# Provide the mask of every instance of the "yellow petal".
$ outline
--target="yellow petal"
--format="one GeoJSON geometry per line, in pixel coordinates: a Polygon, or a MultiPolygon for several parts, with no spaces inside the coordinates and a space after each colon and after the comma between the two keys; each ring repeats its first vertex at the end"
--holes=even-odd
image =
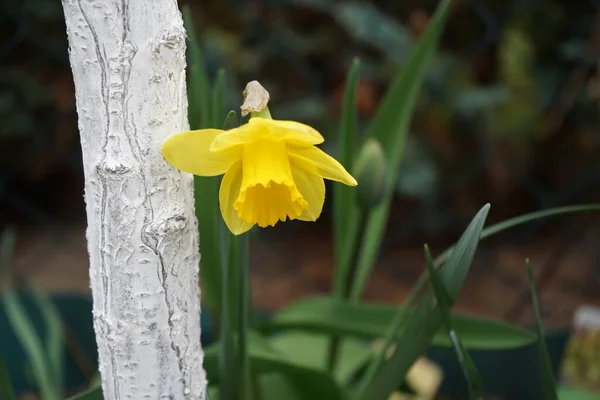
{"type": "Polygon", "coordinates": [[[291,164],[303,170],[308,174],[317,175],[330,180],[338,181],[350,186],[356,186],[357,182],[344,168],[339,162],[315,146],[309,147],[288,146],[288,150],[291,164]]]}
{"type": "Polygon", "coordinates": [[[265,139],[274,140],[282,140],[291,145],[302,147],[323,143],[324,139],[320,133],[310,126],[294,121],[282,121],[256,117],[252,117],[248,123],[236,128],[227,131],[215,139],[211,146],[211,150],[217,151],[235,147],[265,139]]]}
{"type": "MultiPolygon", "coordinates": [[[[222,151],[230,149],[238,148],[243,145],[262,139],[269,135],[269,130],[262,126],[258,126],[254,124],[247,123],[241,126],[226,131],[222,134],[215,138],[210,147],[211,151],[222,151]]],[[[257,118],[252,118],[251,121],[257,118]]]]}
{"type": "Polygon", "coordinates": [[[305,221],[315,221],[320,215],[323,208],[325,197],[325,185],[322,177],[315,175],[311,175],[298,168],[293,167],[292,170],[294,181],[301,195],[308,204],[298,219],[305,221]]]}
{"type": "Polygon", "coordinates": [[[323,143],[325,138],[315,129],[307,125],[295,121],[277,120],[258,118],[253,118],[248,122],[264,129],[268,129],[273,137],[283,139],[286,143],[297,146],[309,146],[323,143]]]}
{"type": "Polygon", "coordinates": [[[190,131],[179,133],[170,137],[163,143],[162,152],[166,160],[175,167],[186,172],[201,176],[215,176],[223,174],[237,161],[241,159],[241,149],[235,148],[214,152],[209,150],[211,144],[218,136],[222,135],[224,131],[215,129],[201,129],[203,130],[190,131]]]}
{"type": "Polygon", "coordinates": [[[249,230],[254,224],[246,222],[239,217],[238,213],[233,206],[239,195],[242,179],[242,161],[238,161],[233,164],[224,176],[221,183],[219,194],[220,207],[223,218],[227,226],[232,233],[236,235],[239,235],[249,230]]]}

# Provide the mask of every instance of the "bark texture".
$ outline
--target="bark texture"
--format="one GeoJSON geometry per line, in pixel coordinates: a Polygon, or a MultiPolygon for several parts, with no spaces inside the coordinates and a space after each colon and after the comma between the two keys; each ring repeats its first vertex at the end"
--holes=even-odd
{"type": "Polygon", "coordinates": [[[193,177],[167,165],[160,151],[162,141],[171,134],[188,129],[185,71],[185,32],[176,0],[63,0],[69,44],[69,52],[74,78],[85,175],[85,196],[88,221],[87,238],[90,257],[90,276],[94,305],[94,324],[99,352],[104,399],[205,399],[206,381],[202,366],[203,354],[200,342],[200,307],[198,283],[198,238],[193,195],[193,177]]]}

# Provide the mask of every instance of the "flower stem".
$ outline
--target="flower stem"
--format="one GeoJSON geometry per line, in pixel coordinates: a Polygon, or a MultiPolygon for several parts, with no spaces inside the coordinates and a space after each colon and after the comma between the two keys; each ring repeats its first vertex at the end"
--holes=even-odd
{"type": "Polygon", "coordinates": [[[250,287],[249,258],[249,234],[245,234],[235,237],[234,241],[237,241],[238,265],[239,277],[238,286],[239,290],[238,305],[238,327],[240,367],[241,371],[240,378],[240,400],[252,400],[253,396],[253,390],[251,382],[251,373],[248,352],[248,334],[250,327],[249,325],[251,308],[250,287]]]}
{"type": "MultiPolygon", "coordinates": [[[[344,302],[348,297],[355,278],[360,248],[358,243],[362,243],[362,238],[364,234],[364,228],[366,217],[366,212],[361,208],[358,212],[358,227],[359,237],[357,238],[356,245],[351,248],[350,269],[348,272],[348,278],[346,279],[342,288],[341,298],[344,302]]],[[[328,350],[327,367],[330,372],[334,371],[337,361],[340,343],[340,336],[332,336],[328,350]]]]}

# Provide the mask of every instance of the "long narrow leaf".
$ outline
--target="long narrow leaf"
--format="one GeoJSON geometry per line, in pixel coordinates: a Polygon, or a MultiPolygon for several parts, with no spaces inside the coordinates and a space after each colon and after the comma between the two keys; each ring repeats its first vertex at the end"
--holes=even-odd
{"type": "Polygon", "coordinates": [[[211,120],[210,127],[215,128],[219,128],[223,126],[225,118],[225,71],[222,69],[220,69],[217,74],[213,90],[213,98],[211,106],[211,120]]]}
{"type": "MultiPolygon", "coordinates": [[[[10,283],[12,279],[4,279],[4,285],[3,302],[7,318],[16,335],[24,349],[31,364],[33,369],[33,374],[42,395],[45,400],[59,400],[61,396],[61,383],[52,379],[51,366],[43,345],[37,334],[35,329],[18,297],[15,293],[10,283]]],[[[15,241],[15,236],[13,231],[10,229],[3,232],[0,244],[0,270],[7,274],[11,267],[15,241]]]]}
{"type": "Polygon", "coordinates": [[[435,52],[449,13],[451,0],[442,0],[438,6],[427,30],[413,50],[409,58],[387,92],[368,130],[369,136],[377,138],[385,150],[388,159],[389,177],[387,195],[379,206],[372,211],[368,217],[357,268],[357,274],[351,290],[351,298],[356,301],[362,294],[369,277],[379,251],[387,223],[393,194],[393,187],[396,180],[405,143],[411,116],[429,64],[435,52]]]}
{"type": "MultiPolygon", "coordinates": [[[[221,264],[218,246],[218,220],[219,216],[218,199],[219,177],[200,177],[194,176],[195,198],[195,208],[199,231],[201,256],[200,275],[203,290],[204,306],[213,309],[215,317],[219,318],[221,311],[221,284],[221,264]]],[[[191,130],[207,128],[220,128],[221,126],[212,126],[211,95],[211,87],[206,69],[201,47],[196,34],[189,6],[186,5],[182,7],[183,18],[189,41],[188,48],[188,114],[191,130]]]]}
{"type": "Polygon", "coordinates": [[[57,400],[61,399],[61,394],[60,383],[56,382],[52,379],[50,363],[45,352],[42,342],[38,336],[35,329],[19,299],[12,289],[6,285],[4,289],[3,300],[6,314],[10,324],[14,330],[22,345],[32,366],[34,376],[42,396],[46,400],[57,400]]]}
{"type": "Polygon", "coordinates": [[[537,336],[539,365],[543,399],[546,400],[558,400],[558,397],[555,380],[552,368],[552,365],[546,344],[543,326],[537,293],[530,260],[526,259],[526,266],[532,305],[536,321],[537,336]]]}
{"type": "Polygon", "coordinates": [[[464,346],[458,334],[458,332],[453,325],[450,314],[451,302],[431,256],[428,246],[426,245],[424,249],[427,269],[429,274],[432,289],[435,295],[442,321],[452,346],[456,353],[469,387],[470,398],[473,400],[483,400],[484,396],[484,387],[482,379],[473,362],[468,352],[464,346]]]}
{"type": "MultiPolygon", "coordinates": [[[[347,286],[351,250],[356,244],[358,225],[358,212],[356,198],[356,191],[352,188],[345,185],[335,184],[333,188],[334,236],[335,266],[334,293],[340,296],[347,286]]],[[[355,59],[348,74],[344,93],[339,135],[339,160],[348,170],[352,171],[357,145],[358,123],[356,112],[356,93],[359,76],[360,64],[359,60],[355,59]]]]}
{"type": "MultiPolygon", "coordinates": [[[[327,370],[327,357],[328,337],[324,335],[306,333],[304,332],[287,332],[271,336],[268,340],[273,349],[278,351],[282,357],[295,364],[323,371],[327,370]]],[[[337,367],[331,374],[340,385],[347,385],[360,369],[365,366],[372,356],[372,348],[369,343],[359,339],[353,338],[345,338],[340,342],[339,356],[337,367]]]]}
{"type": "Polygon", "coordinates": [[[182,6],[182,13],[185,27],[189,41],[188,50],[188,78],[189,82],[188,95],[188,113],[191,129],[209,128],[211,111],[211,93],[208,75],[205,66],[205,62],[202,52],[201,45],[198,40],[191,13],[188,5],[182,6]]]}
{"type": "Polygon", "coordinates": [[[69,398],[68,400],[103,400],[103,393],[100,384],[98,384],[88,389],[69,398]]]}
{"type": "Polygon", "coordinates": [[[32,285],[28,284],[26,293],[30,294],[41,313],[44,320],[47,333],[47,338],[45,343],[45,347],[48,355],[48,359],[51,376],[55,382],[61,385],[63,381],[64,355],[64,345],[62,322],[60,315],[58,311],[49,299],[32,285]]]}
{"type": "MultiPolygon", "coordinates": [[[[534,212],[511,218],[493,225],[483,230],[481,234],[481,240],[503,231],[523,224],[529,222],[544,218],[572,213],[592,211],[600,211],[600,204],[586,204],[584,205],[579,205],[559,207],[541,211],[534,212]]],[[[408,297],[412,299],[412,295],[420,292],[427,280],[427,273],[422,273],[417,280],[408,297]]],[[[436,258],[434,263],[437,268],[445,262],[452,253],[455,247],[450,247],[436,258]]],[[[413,301],[406,301],[405,305],[410,306],[413,301]]]]}
{"type": "Polygon", "coordinates": [[[10,378],[7,367],[1,354],[0,355],[0,399],[5,400],[17,400],[10,378]]]}
{"type": "MultiPolygon", "coordinates": [[[[406,328],[409,320],[414,316],[415,312],[414,308],[400,308],[396,306],[363,302],[357,303],[342,301],[333,297],[313,297],[306,299],[302,299],[287,306],[276,314],[262,326],[262,330],[267,333],[295,330],[339,336],[351,336],[371,339],[384,337],[399,310],[403,311],[403,316],[391,335],[391,340],[397,339],[406,328]]],[[[461,337],[467,349],[494,350],[515,348],[532,344],[535,340],[535,336],[524,328],[495,320],[476,317],[457,315],[452,315],[452,322],[455,329],[461,332],[461,337]]],[[[441,329],[435,333],[432,343],[439,346],[451,347],[451,344],[446,333],[441,329]]]]}
{"type": "MultiPolygon", "coordinates": [[[[435,302],[435,295],[430,287],[425,293],[407,327],[400,337],[393,353],[371,381],[361,381],[356,399],[361,400],[385,400],[403,381],[406,374],[415,361],[429,346],[435,333],[442,325],[442,320],[435,302]]],[[[448,292],[451,304],[458,295],[470,268],[489,209],[489,205],[485,205],[478,213],[471,222],[463,234],[445,266],[441,271],[440,275],[448,292]]],[[[403,317],[403,311],[399,310],[397,315],[403,317]]],[[[380,351],[386,351],[388,346],[384,346],[380,351]]]]}

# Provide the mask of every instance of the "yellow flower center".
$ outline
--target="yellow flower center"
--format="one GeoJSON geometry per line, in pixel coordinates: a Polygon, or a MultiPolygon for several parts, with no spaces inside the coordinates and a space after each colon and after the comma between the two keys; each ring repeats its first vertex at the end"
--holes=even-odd
{"type": "Polygon", "coordinates": [[[296,219],[308,205],[296,186],[292,175],[287,148],[283,141],[268,139],[262,139],[245,144],[242,156],[242,181],[239,196],[233,206],[241,219],[252,224],[257,223],[260,227],[273,226],[279,221],[296,219]]]}

